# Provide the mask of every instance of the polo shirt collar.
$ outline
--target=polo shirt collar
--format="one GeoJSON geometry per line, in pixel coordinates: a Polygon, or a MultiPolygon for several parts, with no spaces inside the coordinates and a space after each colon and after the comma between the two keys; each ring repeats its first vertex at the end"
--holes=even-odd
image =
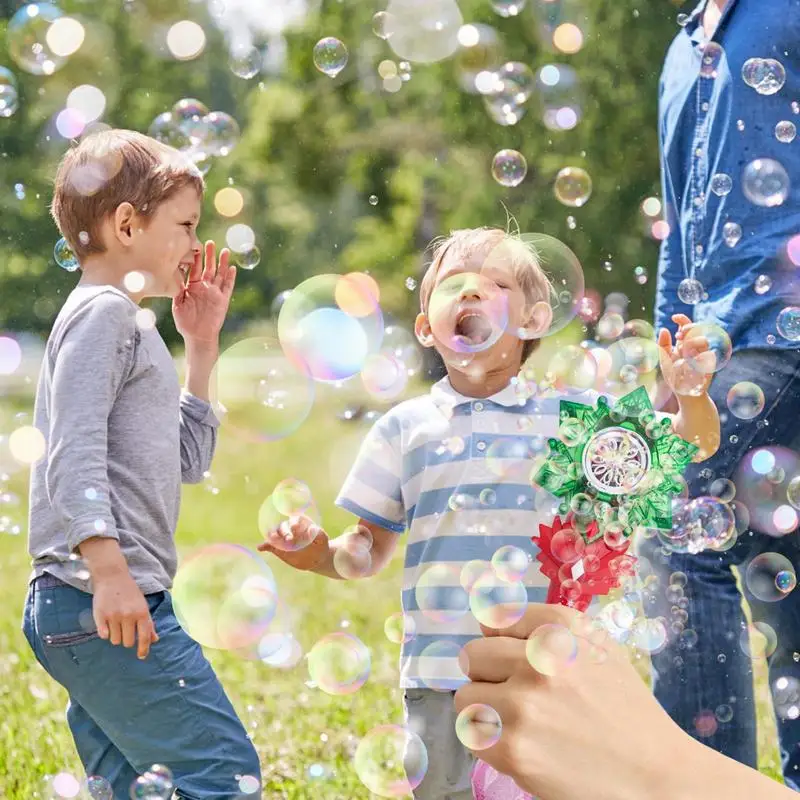
{"type": "Polygon", "coordinates": [[[478,398],[462,395],[453,388],[447,376],[431,386],[431,395],[434,402],[449,405],[453,407],[480,401],[493,403],[507,408],[519,406],[520,399],[514,386],[511,382],[500,391],[488,398],[478,398]]]}

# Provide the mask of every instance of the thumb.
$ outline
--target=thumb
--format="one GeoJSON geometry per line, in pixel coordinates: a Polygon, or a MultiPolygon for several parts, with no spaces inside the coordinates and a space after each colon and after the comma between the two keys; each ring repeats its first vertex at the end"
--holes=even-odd
{"type": "Polygon", "coordinates": [[[109,636],[109,628],[106,619],[101,615],[94,613],[94,619],[97,629],[98,634],[101,639],[107,639],[109,636]]]}

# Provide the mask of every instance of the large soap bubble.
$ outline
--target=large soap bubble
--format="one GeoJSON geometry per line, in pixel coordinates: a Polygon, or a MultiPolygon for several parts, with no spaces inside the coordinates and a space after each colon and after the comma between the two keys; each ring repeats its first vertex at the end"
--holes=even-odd
{"type": "Polygon", "coordinates": [[[386,13],[386,19],[383,27],[388,44],[398,57],[409,62],[424,63],[438,62],[454,54],[458,48],[458,35],[463,23],[463,18],[455,0],[390,0],[386,13]]]}

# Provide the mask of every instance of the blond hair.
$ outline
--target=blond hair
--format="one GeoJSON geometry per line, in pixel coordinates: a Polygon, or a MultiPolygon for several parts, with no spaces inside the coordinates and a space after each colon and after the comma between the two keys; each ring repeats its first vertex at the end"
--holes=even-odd
{"type": "MultiPolygon", "coordinates": [[[[431,261],[420,284],[420,304],[422,312],[427,314],[437,275],[446,254],[450,252],[459,257],[467,259],[477,253],[484,254],[486,258],[502,258],[504,263],[509,265],[529,304],[533,304],[539,301],[551,302],[554,290],[552,285],[543,270],[535,247],[521,237],[499,228],[480,227],[451,231],[450,236],[434,239],[429,246],[432,251],[431,261]]],[[[522,358],[524,362],[538,347],[539,339],[524,341],[522,358]]]]}
{"type": "Polygon", "coordinates": [[[129,130],[111,129],[89,135],[74,146],[63,157],[56,175],[51,213],[61,233],[79,260],[83,257],[106,251],[100,236],[100,226],[107,216],[114,213],[120,204],[128,202],[145,218],[151,216],[164,201],[187,186],[192,186],[202,195],[205,181],[197,167],[178,151],[145,135],[129,130]]]}

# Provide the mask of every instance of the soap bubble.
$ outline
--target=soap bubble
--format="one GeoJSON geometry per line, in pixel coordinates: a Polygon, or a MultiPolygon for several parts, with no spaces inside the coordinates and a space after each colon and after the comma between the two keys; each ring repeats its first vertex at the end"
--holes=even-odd
{"type": "Polygon", "coordinates": [[[683,340],[685,346],[694,343],[698,344],[704,340],[707,347],[707,351],[696,356],[692,355],[686,359],[691,367],[701,373],[709,374],[719,372],[729,363],[732,353],[732,344],[729,334],[720,325],[710,322],[701,322],[693,325],[686,333],[683,340]],[[714,355],[713,363],[709,363],[708,352],[714,355]]]}
{"type": "Polygon", "coordinates": [[[412,640],[416,634],[416,622],[412,616],[399,612],[395,612],[387,618],[384,624],[384,633],[389,641],[396,644],[401,644],[412,640]]]}
{"type": "Polygon", "coordinates": [[[750,58],[743,64],[742,77],[746,84],[762,95],[773,95],[782,89],[786,79],[785,68],[779,61],[772,59],[750,58]]]}
{"type": "Polygon", "coordinates": [[[203,119],[206,130],[202,146],[204,152],[213,156],[227,156],[239,142],[241,134],[239,125],[235,119],[225,112],[214,111],[206,115],[203,119]]]}
{"type": "Polygon", "coordinates": [[[741,239],[743,231],[741,227],[738,223],[729,221],[723,225],[723,241],[727,246],[732,248],[736,246],[741,239]]]}
{"type": "Polygon", "coordinates": [[[679,283],[678,290],[678,298],[684,303],[690,305],[696,305],[702,301],[705,291],[701,282],[694,278],[685,278],[679,283]]]}
{"type": "Polygon", "coordinates": [[[597,362],[591,351],[576,345],[568,345],[555,351],[548,364],[546,374],[556,389],[573,393],[580,393],[593,388],[597,380],[598,370],[597,362]]]}
{"type": "Polygon", "coordinates": [[[259,248],[256,245],[242,252],[236,254],[234,261],[236,265],[246,270],[252,270],[260,263],[261,255],[259,248]]]}
{"type": "Polygon", "coordinates": [[[732,386],[727,395],[727,406],[731,413],[739,419],[748,420],[755,418],[764,410],[765,398],[762,388],[753,382],[741,381],[732,386]]]}
{"type": "Polygon", "coordinates": [[[524,179],[527,172],[527,163],[525,158],[519,151],[507,149],[498,152],[494,157],[491,169],[492,175],[496,182],[505,187],[517,187],[524,179]]]}
{"type": "Polygon", "coordinates": [[[172,796],[174,785],[172,773],[167,766],[159,765],[153,765],[132,783],[129,794],[132,800],[169,800],[172,796]]]}
{"type": "Polygon", "coordinates": [[[418,580],[415,590],[417,606],[424,616],[434,622],[441,624],[451,624],[465,615],[469,608],[470,602],[469,597],[462,585],[460,573],[456,568],[444,563],[428,566],[418,580]]]}
{"type": "Polygon", "coordinates": [[[768,292],[772,287],[773,282],[770,276],[762,274],[758,276],[754,282],[754,290],[757,295],[762,295],[768,292]]]}
{"type": "Polygon", "coordinates": [[[714,175],[713,174],[710,185],[711,191],[718,196],[726,196],[732,189],[733,182],[731,177],[724,173],[718,173],[714,175]]]}
{"type": "Polygon", "coordinates": [[[542,104],[543,120],[548,129],[557,131],[570,130],[576,127],[582,116],[582,99],[577,72],[572,67],[562,64],[547,64],[539,70],[537,78],[538,93],[542,104]]]}
{"type": "Polygon", "coordinates": [[[54,248],[54,258],[58,266],[68,272],[73,272],[79,269],[80,265],[78,260],[65,238],[59,239],[54,248]]]}
{"type": "Polygon", "coordinates": [[[189,635],[203,646],[224,650],[234,650],[253,644],[263,636],[274,616],[277,600],[277,587],[270,567],[258,554],[238,545],[217,544],[204,547],[183,561],[177,572],[172,593],[175,612],[180,624],[189,635]]]}
{"type": "Polygon", "coordinates": [[[348,51],[344,44],[338,39],[334,37],[326,37],[317,42],[313,51],[313,61],[318,70],[332,78],[337,76],[345,67],[348,61],[348,51]]]}
{"type": "Polygon", "coordinates": [[[360,372],[368,356],[379,351],[383,333],[383,317],[380,309],[377,284],[367,275],[359,272],[345,275],[320,274],[306,280],[296,287],[284,302],[278,318],[278,336],[285,354],[298,369],[304,370],[317,381],[339,381],[353,376],[360,372]]]}
{"type": "Polygon", "coordinates": [[[272,494],[273,502],[276,510],[285,517],[297,516],[302,514],[313,504],[313,497],[309,486],[302,481],[292,478],[287,478],[280,481],[275,487],[272,494]]]}
{"type": "Polygon", "coordinates": [[[775,135],[778,141],[784,143],[791,143],[796,138],[797,130],[795,123],[785,120],[777,123],[775,130],[775,135]]]}
{"type": "Polygon", "coordinates": [[[517,16],[525,7],[527,0],[491,0],[491,5],[494,11],[500,16],[506,18],[517,16]]]}
{"type": "Polygon", "coordinates": [[[194,98],[183,98],[175,103],[171,110],[172,116],[178,128],[189,140],[190,146],[196,146],[204,141],[208,135],[208,126],[206,120],[209,110],[205,104],[194,98]]]}
{"type": "Polygon", "coordinates": [[[262,59],[261,54],[257,48],[252,46],[235,45],[232,49],[229,59],[229,66],[234,75],[246,80],[251,79],[259,73],[262,67],[262,59]]]}
{"type": "Polygon", "coordinates": [[[168,111],[158,115],[151,124],[148,130],[148,135],[153,138],[162,143],[182,151],[188,150],[192,145],[188,136],[179,128],[178,121],[172,113],[168,111]]]}
{"type": "Polygon", "coordinates": [[[511,105],[519,105],[527,102],[534,90],[536,85],[534,73],[528,65],[521,62],[507,62],[494,72],[494,87],[491,95],[495,99],[511,105]]]}
{"type": "Polygon", "coordinates": [[[777,331],[781,336],[790,341],[800,341],[800,307],[796,306],[789,306],[784,308],[779,312],[776,324],[777,331]]]}
{"type": "Polygon", "coordinates": [[[369,731],[358,744],[353,760],[356,773],[360,780],[369,791],[381,797],[390,798],[399,798],[408,795],[422,782],[428,769],[428,756],[426,748],[421,738],[411,730],[397,725],[381,725],[369,731]]]}
{"type": "Polygon", "coordinates": [[[745,575],[745,582],[748,589],[757,599],[766,602],[775,602],[782,599],[793,590],[796,584],[796,573],[791,561],[783,555],[773,552],[760,554],[751,560],[747,567],[745,575]]]}
{"type": "Polygon", "coordinates": [[[7,118],[12,116],[18,109],[19,101],[17,84],[16,79],[12,72],[4,67],[0,67],[0,118],[7,118]]]}
{"type": "Polygon", "coordinates": [[[719,66],[725,54],[723,48],[716,42],[711,41],[706,45],[702,55],[700,70],[701,76],[708,78],[716,78],[718,73],[719,66]]]}
{"type": "Polygon", "coordinates": [[[556,198],[563,204],[570,207],[581,207],[588,201],[592,192],[592,182],[588,173],[580,167],[566,167],[559,172],[555,180],[554,191],[556,198]]]}
{"type": "Polygon", "coordinates": [[[488,114],[493,121],[502,126],[512,126],[517,124],[527,113],[527,109],[524,105],[507,101],[499,96],[492,95],[484,98],[484,104],[488,114]]]}
{"type": "Polygon", "coordinates": [[[385,10],[374,14],[372,21],[372,30],[376,36],[384,40],[388,39],[391,34],[389,16],[385,10]]]}
{"type": "Polygon", "coordinates": [[[531,635],[526,642],[526,657],[532,668],[543,675],[556,676],[572,665],[577,657],[577,641],[573,633],[563,625],[553,624],[540,625],[531,635]]]}
{"type": "Polygon", "coordinates": [[[458,35],[464,23],[463,17],[455,0],[390,0],[386,10],[387,16],[385,27],[389,46],[399,58],[414,63],[433,63],[448,58],[456,52],[459,46],[458,35]]]}
{"type": "Polygon", "coordinates": [[[408,381],[408,372],[404,365],[395,357],[384,352],[367,356],[361,371],[361,377],[365,388],[370,395],[381,400],[392,400],[401,395],[405,389],[408,381]]]}
{"type": "Polygon", "coordinates": [[[500,737],[502,729],[502,724],[499,714],[490,706],[483,704],[471,704],[463,709],[457,716],[455,727],[457,737],[465,747],[473,751],[486,749],[496,744],[500,737]]]}
{"type": "Polygon", "coordinates": [[[506,545],[497,549],[493,555],[491,561],[491,565],[498,577],[505,581],[521,581],[531,564],[531,559],[527,552],[518,547],[511,545],[506,545]]]}
{"type": "Polygon", "coordinates": [[[359,690],[367,680],[371,666],[370,652],[366,645],[358,638],[350,634],[337,632],[322,637],[311,649],[308,654],[308,669],[311,678],[323,692],[334,696],[351,694],[359,690]]]}
{"type": "Polygon", "coordinates": [[[469,605],[474,616],[481,624],[494,629],[501,629],[509,627],[519,621],[524,614],[527,606],[527,591],[525,586],[520,580],[505,580],[494,571],[489,570],[482,575],[473,583],[469,593],[469,605]]]}
{"type": "Polygon", "coordinates": [[[777,648],[778,642],[776,631],[768,624],[759,620],[742,630],[739,639],[739,645],[742,652],[749,658],[756,660],[766,659],[772,656],[777,648]]]}
{"type": "Polygon", "coordinates": [[[101,776],[88,776],[85,781],[85,788],[90,800],[113,800],[113,790],[109,781],[101,776]]]}
{"type": "Polygon", "coordinates": [[[37,76],[51,75],[65,65],[66,59],[58,47],[54,48],[55,41],[51,33],[54,23],[59,20],[65,19],[59,7],[47,2],[26,4],[16,11],[9,21],[6,33],[9,56],[20,69],[37,76]]]}
{"type": "Polygon", "coordinates": [[[777,715],[780,719],[785,721],[790,720],[794,721],[800,718],[800,681],[794,677],[785,675],[778,678],[773,682],[772,689],[775,710],[777,715]]]}
{"type": "Polygon", "coordinates": [[[779,162],[772,159],[765,158],[755,160],[746,166],[743,175],[743,191],[748,200],[758,206],[765,207],[774,207],[782,205],[789,195],[790,179],[785,169],[779,162]]]}
{"type": "Polygon", "coordinates": [[[495,74],[503,62],[500,38],[495,30],[487,25],[474,24],[463,26],[459,32],[459,40],[460,48],[455,58],[456,71],[460,85],[466,92],[490,95],[501,90],[502,84],[496,79],[495,74]]]}
{"type": "Polygon", "coordinates": [[[390,325],[385,329],[381,346],[381,353],[391,356],[403,365],[409,376],[416,374],[422,368],[423,360],[421,349],[419,343],[414,335],[403,327],[396,325],[390,325]]]}
{"type": "Polygon", "coordinates": [[[239,436],[251,442],[276,441],[296,431],[309,415],[314,399],[314,385],[306,370],[299,369],[289,361],[273,338],[249,338],[236,343],[222,353],[216,367],[216,400],[219,405],[223,423],[239,436]]]}

